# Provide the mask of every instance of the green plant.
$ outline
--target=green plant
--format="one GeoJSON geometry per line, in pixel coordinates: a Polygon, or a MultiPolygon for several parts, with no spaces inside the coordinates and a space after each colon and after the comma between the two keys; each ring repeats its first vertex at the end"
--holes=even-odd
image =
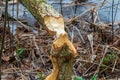
{"type": "Polygon", "coordinates": [[[37,76],[39,80],[44,80],[45,79],[45,75],[39,72],[38,71],[37,76]]]}
{"type": "Polygon", "coordinates": [[[112,61],[111,60],[113,61],[117,56],[114,52],[108,52],[110,53],[106,55],[103,60],[103,64],[106,64],[112,61]]]}
{"type": "Polygon", "coordinates": [[[86,80],[81,77],[75,77],[74,80],[86,80]]]}
{"type": "Polygon", "coordinates": [[[26,49],[25,48],[21,48],[17,47],[16,50],[16,55],[19,56],[23,54],[23,53],[26,49]]]}
{"type": "Polygon", "coordinates": [[[96,73],[95,76],[94,74],[90,80],[97,80],[98,75],[96,73]]]}
{"type": "MultiPolygon", "coordinates": [[[[97,80],[98,75],[96,74],[94,75],[89,79],[92,80],[97,80]]],[[[74,77],[74,80],[86,80],[82,77],[74,77]]]]}

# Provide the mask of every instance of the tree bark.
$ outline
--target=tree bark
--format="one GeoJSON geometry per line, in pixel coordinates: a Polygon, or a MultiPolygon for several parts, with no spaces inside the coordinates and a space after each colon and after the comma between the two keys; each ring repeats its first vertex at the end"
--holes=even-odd
{"type": "Polygon", "coordinates": [[[17,0],[25,6],[38,21],[39,22],[44,26],[45,26],[48,32],[54,36],[56,36],[55,40],[53,42],[51,47],[50,58],[52,62],[53,66],[53,70],[51,74],[47,76],[45,80],[72,80],[71,75],[72,77],[72,69],[73,63],[75,59],[76,56],[78,55],[76,50],[72,43],[70,41],[68,37],[68,35],[64,29],[64,23],[62,15],[57,12],[53,7],[48,4],[43,0],[17,0]]]}
{"type": "Polygon", "coordinates": [[[2,17],[2,1],[0,0],[0,21],[2,17]]]}

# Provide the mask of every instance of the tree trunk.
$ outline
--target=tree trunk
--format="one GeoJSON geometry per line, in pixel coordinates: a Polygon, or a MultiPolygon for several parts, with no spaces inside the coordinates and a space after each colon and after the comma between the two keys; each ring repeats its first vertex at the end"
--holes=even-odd
{"type": "Polygon", "coordinates": [[[2,1],[0,0],[0,21],[2,17],[2,1]]]}
{"type": "Polygon", "coordinates": [[[44,26],[45,26],[49,33],[53,35],[54,36],[56,36],[56,38],[53,42],[52,45],[51,50],[50,54],[51,52],[50,58],[52,62],[53,66],[53,70],[51,74],[47,76],[45,80],[72,80],[71,75],[72,77],[72,68],[74,60],[74,58],[78,55],[76,50],[73,45],[70,41],[67,34],[64,29],[64,23],[62,15],[57,12],[53,7],[48,4],[43,0],[17,0],[25,6],[38,21],[44,26]]]}

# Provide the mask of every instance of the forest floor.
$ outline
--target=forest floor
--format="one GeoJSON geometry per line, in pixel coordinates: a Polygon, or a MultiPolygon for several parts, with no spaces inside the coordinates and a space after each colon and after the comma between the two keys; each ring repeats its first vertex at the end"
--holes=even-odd
{"type": "MultiPolygon", "coordinates": [[[[79,57],[77,57],[73,67],[73,74],[76,76],[82,77],[86,80],[90,80],[91,76],[92,78],[94,74],[97,74],[97,80],[119,80],[120,78],[120,29],[119,27],[114,29],[114,35],[110,32],[111,30],[111,25],[102,23],[100,24],[95,24],[87,22],[78,17],[69,19],[64,19],[65,23],[65,28],[69,35],[69,37],[71,41],[74,45],[77,50],[79,57]]],[[[51,45],[53,41],[54,40],[52,36],[48,35],[47,31],[40,25],[36,24],[35,25],[37,30],[37,34],[30,28],[23,25],[24,26],[17,26],[16,30],[14,34],[10,32],[10,28],[8,25],[6,28],[5,36],[4,45],[4,49],[2,53],[2,64],[1,68],[2,74],[2,80],[44,80],[44,79],[52,70],[52,64],[49,58],[51,47],[51,45]]],[[[1,43],[3,36],[3,34],[4,22],[2,18],[0,21],[0,45],[4,44],[3,43],[1,43]]]]}
{"type": "MultiPolygon", "coordinates": [[[[52,36],[48,35],[47,31],[43,28],[39,29],[38,33],[36,34],[31,30],[28,29],[23,26],[19,26],[18,28],[17,26],[16,32],[14,35],[10,32],[9,27],[6,28],[5,41],[4,46],[4,50],[2,56],[2,64],[1,68],[2,72],[2,80],[28,80],[28,78],[31,80],[36,80],[39,78],[42,80],[41,78],[43,78],[50,73],[52,69],[52,65],[50,60],[49,58],[52,40],[53,40],[52,36]]],[[[112,42],[112,37],[110,33],[105,33],[104,31],[103,35],[99,30],[93,31],[94,30],[92,28],[88,30],[89,26],[90,27],[87,23],[87,25],[83,27],[78,27],[75,25],[79,25],[80,22],[76,21],[74,21],[74,23],[67,24],[66,29],[68,33],[72,32],[72,38],[70,35],[70,39],[74,44],[79,54],[79,56],[76,60],[73,67],[73,71],[74,75],[78,76],[82,76],[83,78],[88,79],[93,75],[96,73],[98,74],[99,80],[106,80],[112,78],[113,80],[117,80],[120,76],[120,30],[116,29],[114,37],[112,42]]],[[[0,21],[0,40],[2,40],[3,25],[3,21],[0,21]]],[[[2,44],[1,42],[0,45],[2,44]]]]}

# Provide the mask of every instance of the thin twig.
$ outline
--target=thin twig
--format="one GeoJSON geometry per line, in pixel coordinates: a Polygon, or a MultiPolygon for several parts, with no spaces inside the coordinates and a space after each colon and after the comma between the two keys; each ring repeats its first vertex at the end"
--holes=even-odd
{"type": "Polygon", "coordinates": [[[113,42],[114,38],[113,40],[114,34],[114,10],[113,12],[114,6],[114,0],[112,0],[112,31],[111,29],[112,33],[112,44],[113,42]]]}
{"type": "Polygon", "coordinates": [[[44,65],[45,65],[45,63],[41,55],[40,56],[40,51],[38,46],[35,40],[35,36],[33,36],[33,40],[36,47],[38,53],[37,53],[40,57],[41,60],[44,65]]]}
{"type": "MultiPolygon", "coordinates": [[[[100,64],[99,63],[93,62],[87,60],[77,59],[79,63],[79,60],[81,62],[90,63],[98,65],[100,64]]],[[[103,65],[99,65],[101,66],[107,67],[111,69],[113,68],[104,64],[101,64],[103,65]]],[[[115,68],[116,71],[120,71],[120,70],[115,68]]]]}
{"type": "Polygon", "coordinates": [[[85,41],[82,35],[83,34],[81,34],[79,29],[73,25],[74,27],[77,31],[83,43],[85,43],[85,41]]]}
{"type": "Polygon", "coordinates": [[[103,55],[103,56],[100,62],[94,75],[98,73],[101,65],[102,65],[103,60],[107,51],[108,51],[108,46],[106,44],[105,49],[103,55]]]}
{"type": "MultiPolygon", "coordinates": [[[[1,64],[2,59],[1,58],[4,47],[5,34],[6,27],[7,19],[7,14],[8,4],[8,0],[6,0],[5,13],[4,26],[2,39],[2,44],[0,50],[0,66],[2,66],[2,62],[1,64]]],[[[0,80],[1,80],[1,70],[0,72],[0,80]]]]}
{"type": "Polygon", "coordinates": [[[115,68],[118,58],[118,55],[117,58],[115,60],[114,65],[112,71],[113,72],[115,68]]]}
{"type": "Polygon", "coordinates": [[[108,0],[105,0],[102,4],[96,5],[96,6],[89,9],[85,11],[79,15],[69,20],[68,22],[71,22],[79,18],[85,14],[86,13],[90,11],[91,11],[91,10],[96,8],[96,9],[104,5],[107,1],[108,0]]]}

